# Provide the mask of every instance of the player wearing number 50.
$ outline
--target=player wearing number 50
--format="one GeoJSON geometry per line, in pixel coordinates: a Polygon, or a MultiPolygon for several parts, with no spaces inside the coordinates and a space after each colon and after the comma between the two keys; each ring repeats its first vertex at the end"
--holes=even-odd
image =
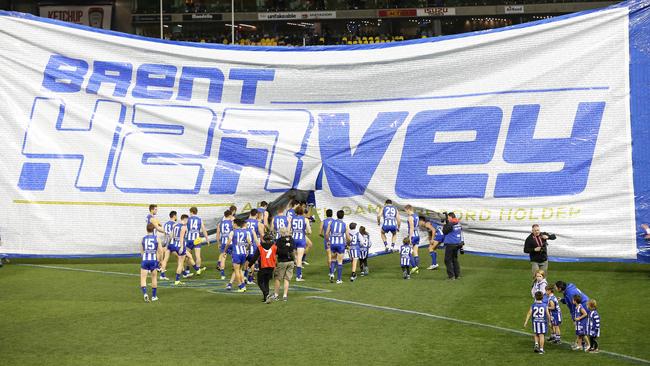
{"type": "Polygon", "coordinates": [[[157,282],[158,262],[157,258],[158,246],[158,241],[155,234],[153,233],[155,227],[153,223],[148,223],[146,227],[147,235],[143,237],[141,244],[141,254],[142,258],[140,276],[140,283],[143,296],[145,302],[149,302],[149,297],[147,293],[147,275],[151,272],[152,292],[151,301],[158,301],[157,292],[157,282]]]}
{"type": "Polygon", "coordinates": [[[535,301],[531,306],[527,314],[524,326],[525,328],[532,316],[532,322],[534,337],[534,352],[542,354],[544,353],[544,338],[547,331],[547,324],[550,317],[547,306],[547,305],[542,302],[544,295],[541,291],[535,292],[535,301]]]}
{"type": "Polygon", "coordinates": [[[311,234],[311,228],[307,219],[303,216],[304,212],[302,207],[298,206],[295,210],[295,214],[290,221],[296,252],[295,260],[296,262],[296,281],[304,281],[302,272],[303,266],[303,257],[307,244],[307,235],[311,234]]]}

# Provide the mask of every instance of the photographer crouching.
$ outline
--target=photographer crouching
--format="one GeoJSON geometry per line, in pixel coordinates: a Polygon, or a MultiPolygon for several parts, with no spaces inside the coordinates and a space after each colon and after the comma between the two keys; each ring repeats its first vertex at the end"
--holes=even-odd
{"type": "Polygon", "coordinates": [[[547,240],[556,240],[556,235],[545,232],[541,232],[540,227],[537,223],[532,226],[532,232],[525,240],[524,253],[529,253],[533,278],[538,270],[544,270],[548,278],[548,265],[547,244],[547,240]]]}
{"type": "Polygon", "coordinates": [[[450,280],[456,280],[460,279],[460,267],[458,259],[458,252],[464,253],[463,248],[464,243],[462,233],[462,228],[460,223],[453,212],[443,213],[446,217],[442,231],[444,235],[444,239],[443,241],[445,248],[445,264],[449,281],[450,280]]]}

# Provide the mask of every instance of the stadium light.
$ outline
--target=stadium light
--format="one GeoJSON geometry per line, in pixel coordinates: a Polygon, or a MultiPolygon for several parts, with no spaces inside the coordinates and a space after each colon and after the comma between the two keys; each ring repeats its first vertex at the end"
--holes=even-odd
{"type": "Polygon", "coordinates": [[[235,26],[234,28],[235,21],[234,23],[235,16],[235,12],[234,8],[235,4],[234,0],[231,0],[231,25],[232,23],[233,27],[231,27],[231,36],[232,40],[231,44],[235,45],[235,26]]]}
{"type": "Polygon", "coordinates": [[[160,39],[163,39],[163,4],[163,0],[160,0],[159,8],[160,12],[160,39]]]}

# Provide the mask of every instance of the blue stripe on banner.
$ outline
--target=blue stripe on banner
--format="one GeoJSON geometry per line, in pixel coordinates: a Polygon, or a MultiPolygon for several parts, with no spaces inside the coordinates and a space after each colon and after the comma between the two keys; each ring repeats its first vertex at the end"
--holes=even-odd
{"type": "MultiPolygon", "coordinates": [[[[650,109],[648,105],[650,98],[650,55],[648,51],[650,44],[650,23],[647,19],[649,1],[630,3],[629,25],[630,79],[630,107],[633,172],[635,203],[636,230],[642,231],[641,225],[650,223],[650,125],[650,109]]],[[[650,243],[644,239],[644,235],[640,233],[637,237],[637,258],[639,262],[650,263],[650,243]]]]}
{"type": "Polygon", "coordinates": [[[333,51],[359,51],[398,47],[417,44],[435,42],[501,32],[544,24],[572,18],[588,14],[627,6],[632,3],[625,2],[605,8],[592,9],[576,13],[567,14],[552,18],[500,28],[474,32],[460,34],[410,40],[391,43],[360,45],[316,46],[300,47],[278,46],[269,47],[259,46],[247,46],[197,43],[165,40],[151,38],[109,30],[100,29],[61,21],[53,19],[39,17],[29,14],[0,10],[0,16],[14,17],[88,31],[113,36],[150,42],[184,46],[188,47],[235,51],[280,52],[310,52],[333,51]]]}

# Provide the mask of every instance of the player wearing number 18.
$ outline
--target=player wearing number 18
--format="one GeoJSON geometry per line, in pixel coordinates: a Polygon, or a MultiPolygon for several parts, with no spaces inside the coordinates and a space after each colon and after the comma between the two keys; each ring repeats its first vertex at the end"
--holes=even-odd
{"type": "Polygon", "coordinates": [[[155,225],[152,223],[148,223],[146,227],[147,235],[143,237],[141,245],[141,252],[142,258],[140,276],[140,283],[143,296],[145,302],[149,302],[149,298],[147,294],[147,275],[151,272],[152,292],[151,301],[158,301],[157,292],[157,282],[158,262],[157,257],[158,245],[158,241],[154,232],[155,225]]]}
{"type": "Polygon", "coordinates": [[[532,324],[534,336],[533,337],[535,343],[534,352],[544,354],[544,338],[547,331],[547,325],[550,315],[546,304],[543,303],[544,294],[540,291],[535,293],[535,301],[531,306],[527,314],[524,326],[525,328],[532,316],[532,324]]]}

